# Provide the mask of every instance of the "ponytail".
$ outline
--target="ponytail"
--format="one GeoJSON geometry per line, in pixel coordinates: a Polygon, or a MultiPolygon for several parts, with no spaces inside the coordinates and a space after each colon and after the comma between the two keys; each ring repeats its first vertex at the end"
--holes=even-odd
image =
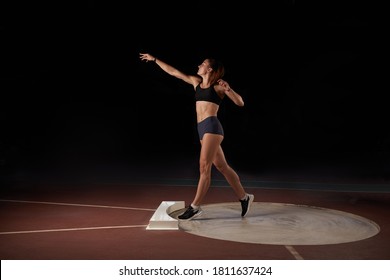
{"type": "Polygon", "coordinates": [[[211,74],[211,84],[214,84],[220,79],[224,76],[225,72],[224,65],[219,61],[215,59],[212,58],[207,60],[209,60],[210,67],[214,70],[213,71],[211,74]]]}

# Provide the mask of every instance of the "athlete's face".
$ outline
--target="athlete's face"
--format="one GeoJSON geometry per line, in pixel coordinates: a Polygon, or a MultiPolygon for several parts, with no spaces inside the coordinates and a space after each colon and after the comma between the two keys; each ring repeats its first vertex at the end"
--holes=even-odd
{"type": "Polygon", "coordinates": [[[198,70],[197,74],[200,75],[205,75],[213,70],[211,69],[213,68],[211,68],[208,60],[207,59],[205,60],[198,66],[198,70]]]}

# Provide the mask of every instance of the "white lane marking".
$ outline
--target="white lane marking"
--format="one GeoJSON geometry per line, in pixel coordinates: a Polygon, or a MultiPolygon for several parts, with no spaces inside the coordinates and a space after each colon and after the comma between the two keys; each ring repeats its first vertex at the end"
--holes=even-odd
{"type": "Polygon", "coordinates": [[[141,208],[129,207],[114,206],[98,205],[83,204],[65,203],[54,202],[38,201],[34,201],[14,200],[10,200],[0,199],[0,201],[5,202],[25,203],[39,204],[54,205],[68,206],[87,207],[101,208],[118,209],[132,210],[149,211],[156,211],[156,209],[141,208]]]}
{"type": "Polygon", "coordinates": [[[94,227],[76,228],[52,229],[34,230],[20,231],[0,232],[0,235],[23,234],[30,233],[38,233],[57,232],[75,231],[92,230],[111,229],[133,228],[144,227],[148,226],[146,225],[126,225],[124,226],[108,226],[94,227]]]}
{"type": "Polygon", "coordinates": [[[285,245],[285,248],[293,255],[296,260],[304,260],[304,258],[296,251],[294,247],[289,245],[285,245]]]}

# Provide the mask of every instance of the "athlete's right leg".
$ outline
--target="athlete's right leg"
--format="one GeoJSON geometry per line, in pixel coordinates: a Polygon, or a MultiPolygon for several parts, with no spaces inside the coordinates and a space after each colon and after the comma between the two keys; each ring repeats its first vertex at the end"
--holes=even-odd
{"type": "Polygon", "coordinates": [[[244,198],[246,193],[241,183],[240,179],[238,175],[228,164],[225,157],[223,150],[221,146],[219,146],[215,157],[213,161],[214,166],[216,167],[219,172],[221,172],[226,179],[229,184],[230,185],[231,185],[238,198],[240,199],[244,198]]]}
{"type": "Polygon", "coordinates": [[[235,192],[241,204],[242,210],[241,217],[245,217],[249,210],[251,205],[254,200],[254,195],[246,193],[242,185],[239,177],[235,171],[227,164],[222,147],[219,146],[215,157],[213,163],[218,170],[222,173],[235,192]]]}

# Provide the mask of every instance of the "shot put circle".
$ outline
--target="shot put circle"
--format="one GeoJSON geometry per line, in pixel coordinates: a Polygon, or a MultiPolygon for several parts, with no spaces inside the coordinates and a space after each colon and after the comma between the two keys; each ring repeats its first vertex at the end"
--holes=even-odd
{"type": "MultiPolygon", "coordinates": [[[[201,216],[191,220],[179,220],[179,229],[190,234],[216,239],[238,242],[262,244],[283,245],[319,245],[336,244],[353,242],[369,238],[379,233],[380,227],[373,221],[357,215],[342,211],[305,205],[278,203],[253,202],[250,211],[245,218],[240,217],[241,211],[240,203],[229,203],[207,204],[202,206],[203,212],[201,216]]],[[[170,216],[176,219],[184,211],[183,209],[170,213],[170,216]]]]}

